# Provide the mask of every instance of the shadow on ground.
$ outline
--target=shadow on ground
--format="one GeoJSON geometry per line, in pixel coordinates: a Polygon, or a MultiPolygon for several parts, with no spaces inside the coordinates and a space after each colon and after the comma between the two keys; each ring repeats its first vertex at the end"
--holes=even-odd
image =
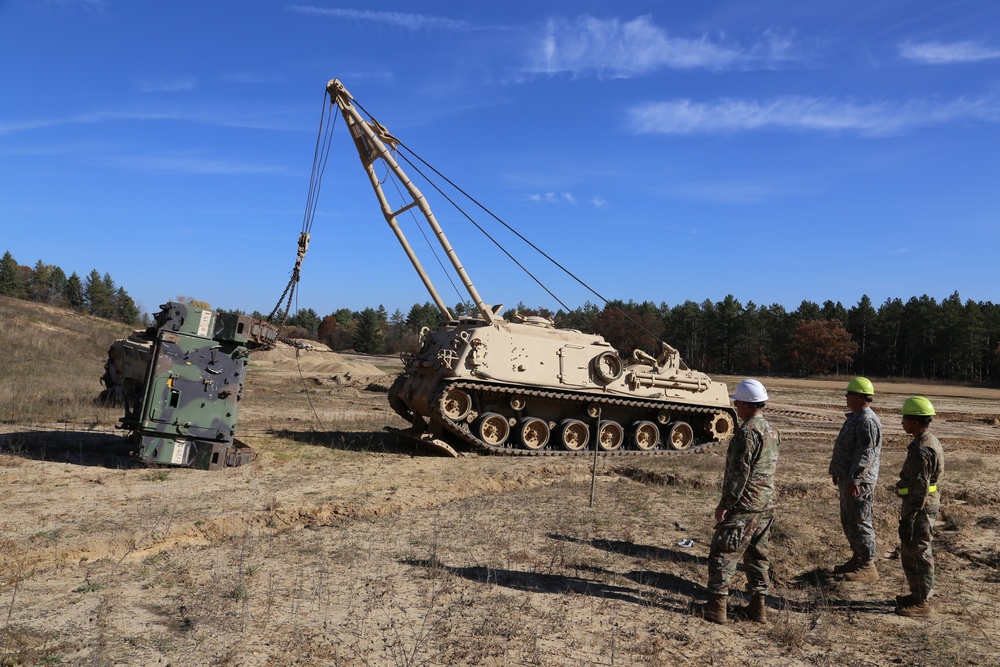
{"type": "Polygon", "coordinates": [[[129,454],[133,448],[123,437],[108,432],[92,431],[48,430],[26,430],[12,433],[0,434],[0,453],[26,459],[119,469],[149,467],[129,454]]]}
{"type": "Polygon", "coordinates": [[[399,437],[395,433],[375,431],[354,432],[336,431],[311,431],[275,430],[268,432],[273,436],[292,440],[298,443],[320,446],[338,450],[349,451],[403,454],[411,456],[441,456],[436,451],[415,443],[411,440],[399,437]]]}

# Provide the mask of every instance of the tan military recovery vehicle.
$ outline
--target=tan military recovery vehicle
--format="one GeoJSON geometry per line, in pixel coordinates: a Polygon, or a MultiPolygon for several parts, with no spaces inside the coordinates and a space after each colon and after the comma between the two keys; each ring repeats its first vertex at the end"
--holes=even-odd
{"type": "Polygon", "coordinates": [[[657,357],[637,350],[627,362],[600,336],[555,327],[546,317],[501,316],[503,306],[491,306],[483,302],[421,192],[401,169],[393,154],[400,144],[380,123],[362,117],[345,87],[334,78],[326,89],[345,120],[386,219],[441,313],[444,323],[439,330],[422,332],[419,352],[403,355],[404,370],[389,391],[390,406],[413,425],[405,434],[453,452],[455,448],[487,450],[494,453],[540,455],[571,455],[594,449],[602,453],[672,453],[697,450],[731,437],[737,420],[725,385],[687,367],[676,350],[664,343],[657,357]],[[423,215],[478,311],[475,317],[454,317],[437,292],[399,226],[397,216],[414,208],[423,215]],[[390,205],[374,165],[394,177],[408,201],[395,211],[390,205]]]}

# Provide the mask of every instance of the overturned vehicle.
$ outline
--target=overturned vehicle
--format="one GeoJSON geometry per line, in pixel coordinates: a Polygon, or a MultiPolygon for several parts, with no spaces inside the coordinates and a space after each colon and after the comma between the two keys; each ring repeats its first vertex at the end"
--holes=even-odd
{"type": "Polygon", "coordinates": [[[190,467],[210,470],[247,463],[253,458],[253,450],[236,439],[236,427],[251,348],[272,346],[277,338],[277,329],[269,323],[236,313],[221,314],[188,304],[171,302],[161,306],[153,326],[116,341],[110,347],[102,381],[105,387],[100,399],[125,406],[118,427],[129,431],[128,440],[137,447],[133,453],[146,463],[190,467]]]}

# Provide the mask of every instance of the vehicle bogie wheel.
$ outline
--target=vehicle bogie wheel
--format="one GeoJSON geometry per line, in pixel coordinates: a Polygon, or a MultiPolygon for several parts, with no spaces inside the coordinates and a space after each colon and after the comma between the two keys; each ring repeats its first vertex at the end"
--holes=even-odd
{"type": "Polygon", "coordinates": [[[647,451],[655,449],[660,445],[660,433],[659,428],[655,423],[648,421],[638,421],[633,426],[633,435],[632,440],[635,446],[638,450],[647,451]]]}
{"type": "Polygon", "coordinates": [[[550,435],[550,431],[547,421],[532,417],[526,417],[521,420],[518,425],[518,431],[520,440],[523,446],[530,450],[539,450],[544,448],[548,443],[550,435]]]}
{"type": "Polygon", "coordinates": [[[620,448],[624,441],[624,430],[618,422],[610,420],[601,420],[598,431],[598,443],[600,448],[605,451],[614,451],[620,448]]]}
{"type": "Polygon", "coordinates": [[[472,405],[471,399],[468,393],[461,389],[451,388],[445,395],[443,399],[442,406],[444,414],[450,419],[457,422],[463,420],[468,414],[471,409],[472,405]]]}
{"type": "Polygon", "coordinates": [[[692,427],[687,423],[682,421],[672,422],[668,430],[667,441],[673,450],[682,450],[686,449],[693,443],[694,437],[694,433],[692,427]]]}
{"type": "Polygon", "coordinates": [[[579,451],[585,449],[589,442],[589,438],[590,428],[585,422],[574,419],[566,419],[562,421],[559,430],[560,442],[565,449],[571,451],[579,451]]]}
{"type": "Polygon", "coordinates": [[[510,434],[510,426],[506,417],[497,413],[489,412],[483,414],[476,423],[475,430],[475,435],[489,445],[501,445],[506,442],[510,434]]]}

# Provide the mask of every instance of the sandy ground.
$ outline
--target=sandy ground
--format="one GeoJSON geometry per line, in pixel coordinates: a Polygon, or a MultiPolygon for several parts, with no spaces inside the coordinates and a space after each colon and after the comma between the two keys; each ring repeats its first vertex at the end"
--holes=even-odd
{"type": "Polygon", "coordinates": [[[251,465],[217,472],[140,467],[129,459],[115,434],[78,425],[38,426],[2,424],[0,524],[0,665],[612,665],[999,664],[1000,517],[1000,390],[880,383],[876,406],[888,434],[877,501],[881,582],[868,587],[837,581],[828,570],[849,555],[837,521],[836,492],[825,474],[831,445],[843,418],[843,381],[765,380],[773,396],[767,412],[784,436],[778,479],[781,496],[772,556],[775,586],[768,600],[772,621],[765,626],[737,621],[717,627],[689,613],[690,603],[704,598],[705,562],[725,451],[680,456],[550,459],[487,456],[437,457],[397,442],[383,426],[406,426],[387,406],[385,392],[399,360],[288,350],[253,360],[240,420],[240,437],[258,452],[251,465]],[[906,589],[895,550],[893,485],[907,442],[896,413],[904,397],[917,392],[931,396],[940,415],[933,425],[947,451],[944,505],[937,540],[939,583],[931,620],[903,619],[892,613],[892,599],[906,589]]]}

